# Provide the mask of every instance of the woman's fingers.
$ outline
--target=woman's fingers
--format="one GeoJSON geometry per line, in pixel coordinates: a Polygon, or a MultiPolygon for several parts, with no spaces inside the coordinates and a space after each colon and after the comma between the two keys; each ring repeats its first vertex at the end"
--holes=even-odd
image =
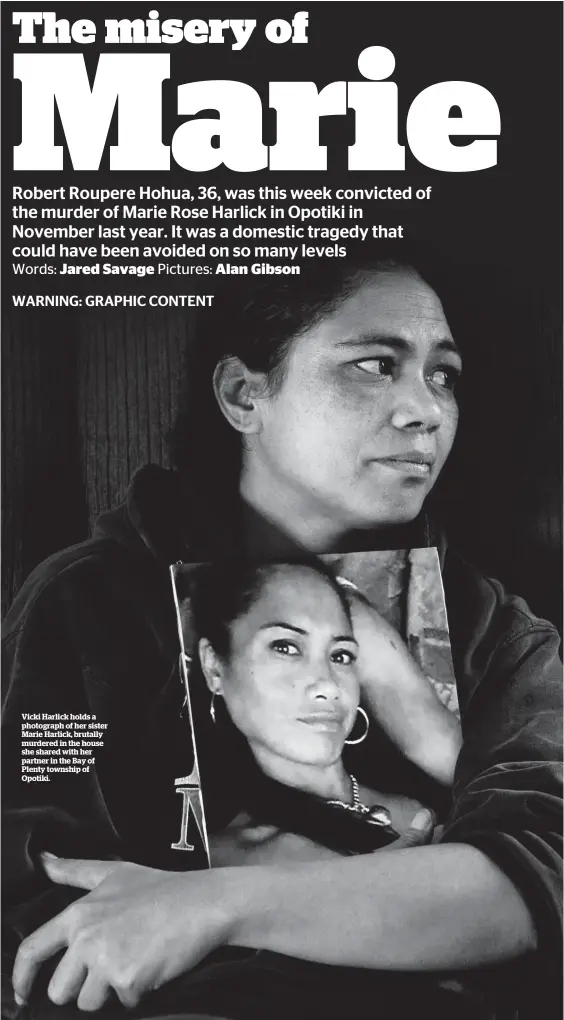
{"type": "Polygon", "coordinates": [[[103,980],[100,976],[92,972],[88,972],[77,999],[77,1004],[78,1008],[84,1011],[95,1011],[101,1008],[106,1002],[110,994],[111,989],[107,982],[103,980]]]}
{"type": "Polygon", "coordinates": [[[110,874],[116,863],[108,861],[70,859],[58,858],[44,851],[41,856],[45,872],[50,880],[58,884],[62,884],[88,890],[94,889],[110,874]]]}
{"type": "Polygon", "coordinates": [[[80,959],[71,947],[67,951],[54,973],[48,987],[48,998],[57,1005],[63,1005],[76,1000],[78,1008],[85,1011],[94,1011],[100,1009],[105,1003],[110,995],[111,989],[108,983],[99,973],[94,962],[94,967],[90,969],[84,960],[80,959]]]}
{"type": "Polygon", "coordinates": [[[20,1004],[27,1000],[40,965],[68,944],[68,936],[66,928],[65,916],[67,912],[64,912],[48,922],[22,941],[17,952],[13,972],[13,987],[16,1000],[20,1004]]]}
{"type": "Polygon", "coordinates": [[[228,921],[223,907],[219,907],[216,885],[195,876],[160,871],[125,862],[59,861],[47,858],[46,870],[63,883],[93,888],[23,942],[17,955],[14,971],[14,989],[20,1001],[27,999],[40,965],[60,949],[66,950],[50,985],[50,998],[60,1004],[77,1001],[80,1009],[91,1012],[103,1005],[112,988],[125,1007],[134,1007],[146,991],[158,987],[193,966],[212,949],[227,941],[228,921]]]}
{"type": "Polygon", "coordinates": [[[48,998],[57,1005],[62,1005],[75,1000],[82,988],[87,975],[87,967],[85,963],[77,959],[72,950],[68,949],[51,977],[47,992],[48,998]]]}
{"type": "Polygon", "coordinates": [[[427,809],[421,809],[414,817],[411,822],[409,829],[396,841],[385,849],[400,849],[425,845],[431,842],[433,835],[435,820],[433,813],[427,809]]]}

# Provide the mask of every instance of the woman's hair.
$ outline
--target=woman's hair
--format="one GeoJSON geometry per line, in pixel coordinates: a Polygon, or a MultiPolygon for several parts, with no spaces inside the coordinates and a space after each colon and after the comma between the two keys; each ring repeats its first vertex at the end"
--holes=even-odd
{"type": "Polygon", "coordinates": [[[379,245],[376,253],[361,258],[312,261],[299,276],[268,276],[242,280],[229,278],[217,288],[212,306],[199,314],[195,341],[186,352],[179,412],[169,438],[172,460],[193,496],[195,491],[202,509],[213,516],[232,505],[237,493],[241,467],[241,436],[224,418],[214,394],[212,382],[215,367],[228,357],[238,357],[251,371],[264,372],[269,390],[275,393],[282,383],[288,353],[293,342],[337,308],[373,272],[416,271],[444,300],[450,290],[444,265],[426,251],[379,245]]]}
{"type": "Polygon", "coordinates": [[[279,572],[286,569],[311,570],[326,582],[336,595],[348,621],[351,621],[349,605],[345,595],[331,570],[320,561],[312,557],[295,563],[283,563],[251,564],[237,561],[217,566],[206,566],[196,581],[191,598],[191,610],[195,640],[206,637],[220,658],[228,658],[230,650],[230,627],[237,620],[243,617],[258,600],[265,584],[279,572]]]}

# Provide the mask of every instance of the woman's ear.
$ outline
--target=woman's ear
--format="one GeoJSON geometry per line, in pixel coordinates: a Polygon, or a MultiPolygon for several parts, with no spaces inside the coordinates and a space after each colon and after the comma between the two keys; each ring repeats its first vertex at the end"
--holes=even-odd
{"type": "Polygon", "coordinates": [[[207,638],[200,638],[198,645],[198,652],[201,666],[208,688],[212,694],[222,694],[223,676],[223,665],[221,660],[210,643],[207,638]]]}
{"type": "Polygon", "coordinates": [[[256,434],[260,429],[261,424],[260,405],[260,397],[265,394],[266,384],[266,377],[264,373],[251,371],[237,356],[231,356],[219,362],[215,369],[213,377],[214,392],[221,411],[227,420],[237,431],[247,434],[256,434]]]}

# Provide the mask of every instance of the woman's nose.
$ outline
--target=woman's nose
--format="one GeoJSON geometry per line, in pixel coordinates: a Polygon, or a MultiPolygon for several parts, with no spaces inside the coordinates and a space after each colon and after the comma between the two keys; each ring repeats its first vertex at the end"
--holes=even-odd
{"type": "Polygon", "coordinates": [[[340,696],[340,689],[338,684],[328,669],[325,667],[318,670],[314,675],[310,684],[310,695],[316,700],[337,700],[340,696]]]}
{"type": "Polygon", "coordinates": [[[412,379],[408,381],[395,392],[391,420],[394,427],[400,430],[412,430],[434,432],[439,428],[442,422],[442,410],[440,404],[424,379],[412,379]]]}

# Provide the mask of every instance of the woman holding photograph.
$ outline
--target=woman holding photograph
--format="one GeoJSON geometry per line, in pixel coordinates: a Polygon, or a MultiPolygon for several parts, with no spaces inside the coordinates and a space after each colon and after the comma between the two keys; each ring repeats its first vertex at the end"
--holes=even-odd
{"type": "MultiPolygon", "coordinates": [[[[176,433],[176,476],[147,468],[135,478],[127,504],[102,520],[93,541],[53,558],[35,571],[14,605],[6,634],[12,675],[6,711],[15,757],[21,711],[98,711],[111,725],[94,773],[78,791],[41,783],[8,792],[15,835],[9,849],[17,878],[11,925],[24,938],[14,968],[14,993],[41,1016],[47,1006],[33,986],[42,963],[64,950],[47,986],[50,1002],[99,1010],[114,990],[124,1005],[134,1006],[153,988],[163,997],[153,1011],[182,1012],[182,992],[175,983],[221,946],[248,947],[276,956],[276,979],[261,953],[250,953],[260,1000],[244,996],[235,976],[229,1017],[274,1017],[279,1004],[299,1015],[303,960],[312,961],[309,980],[318,990],[326,964],[358,990],[365,969],[380,972],[394,988],[394,971],[418,976],[420,988],[407,1013],[424,1003],[425,974],[473,972],[488,980],[494,1009],[534,1009],[533,990],[554,988],[560,923],[560,673],[557,632],[496,583],[482,577],[452,552],[423,509],[451,449],[459,419],[455,387],[463,363],[431,274],[422,266],[382,257],[367,265],[319,264],[300,277],[228,291],[202,319],[190,403],[176,433]],[[451,806],[440,843],[317,862],[185,874],[157,849],[166,788],[181,771],[172,751],[179,741],[174,625],[166,567],[173,561],[219,560],[237,553],[273,561],[298,553],[439,545],[464,738],[454,777],[451,806]],[[143,740],[160,719],[165,736],[145,766],[143,740]],[[122,856],[124,862],[59,860],[39,857],[44,850],[73,858],[93,854],[122,856]],[[91,891],[62,913],[64,886],[91,891]]],[[[430,708],[425,685],[408,691],[382,681],[373,691],[374,713],[408,759],[419,765],[430,708]],[[404,747],[399,717],[417,719],[404,747]]],[[[320,1014],[336,1017],[330,994],[318,1003],[320,1014]]]]}

